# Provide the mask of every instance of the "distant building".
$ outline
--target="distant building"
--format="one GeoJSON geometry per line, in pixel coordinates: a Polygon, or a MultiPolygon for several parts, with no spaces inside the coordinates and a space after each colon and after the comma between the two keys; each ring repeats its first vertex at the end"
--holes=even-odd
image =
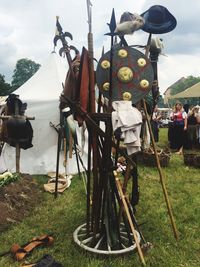
{"type": "Polygon", "coordinates": [[[184,77],[182,77],[173,84],[167,88],[163,94],[164,96],[164,104],[167,104],[168,102],[168,100],[171,95],[171,88],[181,82],[183,82],[187,79],[184,77]]]}

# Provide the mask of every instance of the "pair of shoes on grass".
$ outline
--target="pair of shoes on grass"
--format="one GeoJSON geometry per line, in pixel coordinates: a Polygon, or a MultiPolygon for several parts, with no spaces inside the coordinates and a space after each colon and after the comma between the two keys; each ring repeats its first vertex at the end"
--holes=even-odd
{"type": "Polygon", "coordinates": [[[11,248],[11,252],[13,256],[13,258],[19,261],[23,260],[27,255],[31,255],[30,254],[33,250],[34,249],[39,246],[48,246],[52,245],[54,240],[52,236],[46,235],[42,235],[42,236],[34,238],[29,242],[21,246],[17,244],[13,244],[11,248]]]}

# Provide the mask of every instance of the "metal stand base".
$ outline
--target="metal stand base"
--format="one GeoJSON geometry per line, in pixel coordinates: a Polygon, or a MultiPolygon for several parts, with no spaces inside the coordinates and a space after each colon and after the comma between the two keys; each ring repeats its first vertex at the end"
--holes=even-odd
{"type": "MultiPolygon", "coordinates": [[[[131,246],[130,244],[127,232],[126,233],[125,227],[123,223],[120,224],[120,234],[122,242],[122,246],[123,248],[119,250],[112,250],[107,243],[107,246],[105,243],[105,236],[100,234],[100,233],[96,234],[96,237],[94,241],[94,236],[92,232],[91,231],[89,235],[87,234],[86,223],[80,226],[74,231],[73,236],[75,243],[79,246],[87,251],[97,254],[102,255],[122,255],[130,252],[135,250],[136,249],[136,245],[134,242],[131,246]]],[[[140,243],[141,239],[140,234],[136,231],[137,236],[140,243]]]]}

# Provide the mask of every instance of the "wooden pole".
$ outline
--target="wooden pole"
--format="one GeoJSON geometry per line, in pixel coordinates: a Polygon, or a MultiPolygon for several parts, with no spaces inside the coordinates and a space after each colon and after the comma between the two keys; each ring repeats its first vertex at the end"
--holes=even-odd
{"type": "Polygon", "coordinates": [[[72,158],[73,150],[73,139],[71,130],[69,130],[69,158],[72,158]]]}
{"type": "Polygon", "coordinates": [[[91,209],[90,205],[91,195],[91,133],[89,129],[88,131],[88,155],[87,172],[87,189],[86,206],[87,207],[86,214],[86,226],[88,236],[91,228],[92,228],[92,224],[90,223],[91,217],[91,209]]]}
{"type": "MultiPolygon", "coordinates": [[[[165,200],[167,208],[171,223],[173,231],[174,236],[177,241],[178,239],[178,233],[173,215],[171,206],[168,195],[164,179],[164,177],[160,163],[160,162],[156,148],[156,146],[154,138],[149,117],[147,110],[145,99],[142,100],[142,101],[147,122],[151,140],[154,152],[156,159],[157,168],[159,173],[161,185],[163,190],[165,200]]],[[[152,34],[150,32],[148,39],[146,47],[145,55],[148,57],[149,50],[151,41],[152,34]]]]}
{"type": "Polygon", "coordinates": [[[62,136],[62,132],[61,134],[62,129],[60,127],[58,134],[57,150],[57,154],[56,169],[56,176],[55,185],[55,189],[54,198],[57,198],[58,192],[58,187],[59,171],[59,164],[60,154],[61,146],[62,136]]]}
{"type": "Polygon", "coordinates": [[[134,227],[130,213],[128,207],[125,197],[124,193],[123,193],[119,178],[118,179],[117,172],[115,171],[113,171],[115,178],[117,188],[122,201],[127,218],[133,235],[136,244],[137,250],[138,248],[138,253],[142,263],[144,266],[146,265],[143,254],[136,232],[136,231],[134,227]]]}
{"type": "MultiPolygon", "coordinates": [[[[125,174],[124,181],[122,189],[124,195],[126,196],[126,191],[128,183],[128,182],[130,175],[131,166],[130,162],[127,162],[127,165],[125,174]]],[[[124,211],[122,206],[120,206],[119,217],[119,221],[120,223],[121,219],[123,211],[124,211]]]]}
{"type": "Polygon", "coordinates": [[[156,158],[157,168],[159,173],[160,179],[161,184],[164,195],[165,200],[167,208],[171,223],[173,231],[174,236],[177,241],[178,239],[178,234],[175,222],[173,215],[171,206],[167,191],[164,179],[164,177],[160,163],[160,161],[158,155],[154,138],[150,122],[149,116],[148,114],[145,100],[143,98],[143,105],[146,118],[150,134],[152,144],[154,152],[156,158]]]}
{"type": "MultiPolygon", "coordinates": [[[[94,56],[93,43],[92,22],[92,5],[90,0],[86,0],[87,5],[88,17],[88,23],[89,29],[88,36],[88,40],[89,68],[89,110],[92,115],[96,112],[95,99],[95,84],[94,63],[94,56]]],[[[98,203],[95,202],[97,194],[96,190],[98,190],[98,170],[97,165],[98,167],[97,156],[97,133],[94,131],[92,134],[91,144],[92,148],[92,164],[93,184],[93,195],[92,200],[93,198],[92,207],[92,214],[91,218],[92,222],[94,220],[95,222],[95,217],[96,210],[95,208],[98,203]]],[[[92,223],[94,233],[94,235],[97,229],[97,226],[94,222],[94,226],[92,223]]]]}
{"type": "Polygon", "coordinates": [[[18,142],[17,142],[15,146],[16,150],[16,173],[20,173],[20,146],[18,142]]]}
{"type": "Polygon", "coordinates": [[[65,176],[67,173],[67,145],[66,136],[63,140],[64,148],[64,158],[63,165],[65,168],[65,176]]]}

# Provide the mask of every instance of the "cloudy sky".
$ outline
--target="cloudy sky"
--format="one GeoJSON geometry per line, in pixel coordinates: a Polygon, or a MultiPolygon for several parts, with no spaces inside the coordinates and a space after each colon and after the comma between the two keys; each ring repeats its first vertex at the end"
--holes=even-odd
{"type": "MultiPolygon", "coordinates": [[[[69,43],[75,45],[80,51],[83,45],[87,47],[87,34],[88,30],[86,0],[13,0],[0,0],[0,73],[4,75],[7,82],[11,81],[14,68],[18,59],[23,58],[27,58],[42,64],[53,49],[53,39],[55,32],[55,19],[57,15],[60,17],[60,22],[64,30],[71,32],[73,36],[73,41],[69,43]]],[[[104,36],[104,33],[108,32],[108,27],[106,23],[110,21],[111,12],[113,7],[115,9],[116,19],[119,20],[121,15],[124,11],[141,14],[154,4],[166,6],[177,19],[177,27],[170,33],[160,35],[164,43],[164,52],[167,56],[160,56],[159,61],[159,81],[161,92],[164,92],[167,87],[183,76],[190,76],[188,75],[200,76],[200,66],[199,62],[200,56],[200,17],[199,19],[200,4],[200,0],[183,0],[179,1],[169,0],[143,0],[137,1],[123,0],[91,0],[92,4],[93,19],[94,51],[95,56],[98,60],[101,54],[102,46],[109,51],[109,37],[104,36]]],[[[145,45],[148,37],[148,34],[141,30],[128,37],[128,41],[129,45],[138,44],[145,45]]]]}

